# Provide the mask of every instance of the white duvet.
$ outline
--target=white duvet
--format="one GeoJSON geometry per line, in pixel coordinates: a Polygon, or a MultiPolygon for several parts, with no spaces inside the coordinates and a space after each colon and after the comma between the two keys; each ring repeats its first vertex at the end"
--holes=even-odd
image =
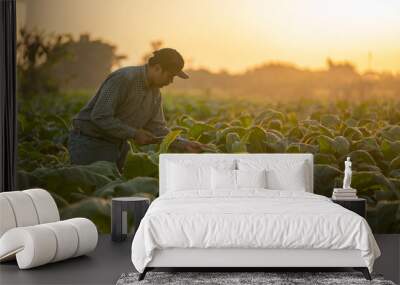
{"type": "Polygon", "coordinates": [[[326,197],[306,192],[249,189],[232,192],[220,192],[218,197],[204,193],[200,196],[196,191],[187,191],[167,193],[153,201],[145,216],[141,222],[132,244],[132,261],[136,269],[141,273],[151,260],[155,249],[176,248],[272,248],[331,249],[359,249],[367,267],[372,271],[374,260],[380,256],[380,252],[369,226],[365,219],[354,213],[339,206],[326,197]]]}

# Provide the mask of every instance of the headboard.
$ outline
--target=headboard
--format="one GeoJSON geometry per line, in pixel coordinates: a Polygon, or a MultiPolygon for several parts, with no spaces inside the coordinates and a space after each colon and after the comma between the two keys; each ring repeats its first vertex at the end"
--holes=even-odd
{"type": "Polygon", "coordinates": [[[195,164],[198,163],[200,164],[206,162],[210,165],[219,160],[232,160],[232,164],[237,159],[252,159],[273,161],[280,160],[284,160],[305,161],[307,166],[307,182],[308,180],[306,191],[313,193],[313,154],[309,153],[287,153],[281,154],[259,153],[242,153],[238,154],[226,153],[203,153],[199,154],[193,153],[169,153],[165,154],[160,154],[159,159],[159,195],[164,194],[167,190],[166,186],[167,176],[167,165],[168,161],[183,161],[189,160],[195,164]]]}

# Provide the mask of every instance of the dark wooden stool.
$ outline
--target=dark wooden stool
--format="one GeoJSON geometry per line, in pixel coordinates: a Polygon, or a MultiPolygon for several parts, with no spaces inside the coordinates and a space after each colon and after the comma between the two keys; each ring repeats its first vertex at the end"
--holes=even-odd
{"type": "Polygon", "coordinates": [[[133,235],[135,234],[142,218],[143,218],[149,206],[150,202],[149,198],[139,197],[119,197],[115,198],[112,198],[111,230],[111,234],[112,240],[118,242],[123,241],[127,238],[128,234],[128,213],[133,214],[134,219],[135,223],[135,229],[133,235]]]}

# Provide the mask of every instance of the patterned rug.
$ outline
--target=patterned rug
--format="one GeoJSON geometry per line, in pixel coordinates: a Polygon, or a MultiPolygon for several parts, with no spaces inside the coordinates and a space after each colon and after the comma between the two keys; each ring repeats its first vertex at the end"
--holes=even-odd
{"type": "Polygon", "coordinates": [[[134,285],[138,284],[143,285],[150,284],[165,285],[163,284],[180,285],[192,284],[235,285],[245,285],[249,284],[253,285],[257,284],[278,285],[316,284],[333,285],[352,285],[363,284],[396,285],[392,281],[384,280],[382,276],[378,275],[372,275],[373,281],[366,280],[360,272],[155,272],[149,271],[144,280],[138,281],[139,273],[126,273],[121,276],[115,285],[134,285]]]}

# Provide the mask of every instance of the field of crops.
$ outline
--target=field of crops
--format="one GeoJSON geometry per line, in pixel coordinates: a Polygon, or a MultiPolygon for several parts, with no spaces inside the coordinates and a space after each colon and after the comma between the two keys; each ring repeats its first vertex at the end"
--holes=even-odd
{"type": "Polygon", "coordinates": [[[220,99],[207,96],[183,96],[168,94],[164,96],[165,113],[170,127],[174,131],[159,145],[138,146],[132,145],[124,172],[120,174],[112,163],[99,162],[86,166],[69,166],[67,148],[68,130],[71,118],[89,98],[87,94],[76,93],[21,100],[19,104],[19,161],[18,184],[19,190],[38,186],[51,191],[64,218],[79,216],[87,217],[94,221],[101,232],[110,232],[110,197],[136,195],[143,195],[153,199],[158,194],[158,153],[171,151],[168,146],[177,134],[210,145],[210,151],[235,153],[240,152],[259,153],[308,152],[314,154],[314,189],[317,194],[330,196],[334,186],[341,186],[345,156],[351,156],[353,163],[353,177],[352,186],[358,190],[358,195],[368,199],[368,220],[375,233],[400,233],[400,101],[371,99],[362,101],[350,100],[335,100],[330,102],[314,100],[293,100],[286,102],[258,102],[240,99],[220,99]]]}

